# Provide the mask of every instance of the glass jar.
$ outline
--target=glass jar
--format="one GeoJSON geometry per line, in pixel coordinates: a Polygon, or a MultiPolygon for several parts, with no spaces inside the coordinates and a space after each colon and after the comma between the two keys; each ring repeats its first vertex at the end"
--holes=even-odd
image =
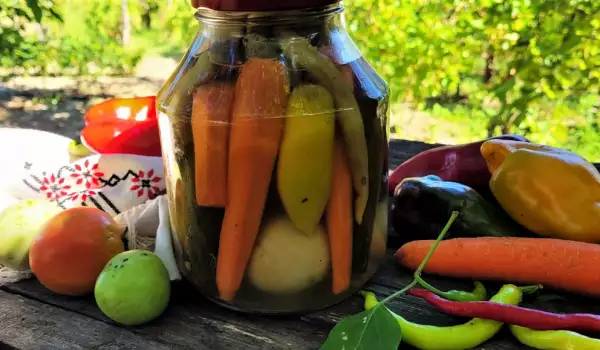
{"type": "Polygon", "coordinates": [[[387,236],[387,203],[388,87],[364,59],[344,28],[341,2],[317,7],[268,11],[227,11],[202,8],[195,15],[202,25],[191,46],[175,71],[160,90],[157,99],[159,122],[175,254],[181,272],[201,293],[214,301],[241,311],[263,313],[292,313],[313,311],[335,304],[358,290],[373,274],[385,255],[387,236]]]}

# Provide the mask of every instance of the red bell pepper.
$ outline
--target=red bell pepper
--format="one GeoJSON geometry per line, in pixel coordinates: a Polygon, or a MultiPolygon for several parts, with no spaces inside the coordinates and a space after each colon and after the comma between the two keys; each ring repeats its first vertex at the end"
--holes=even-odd
{"type": "Polygon", "coordinates": [[[151,96],[132,98],[113,98],[92,106],[87,111],[84,118],[86,124],[81,133],[82,143],[91,150],[100,154],[131,154],[147,156],[161,156],[161,150],[156,108],[156,96],[151,96]]]}

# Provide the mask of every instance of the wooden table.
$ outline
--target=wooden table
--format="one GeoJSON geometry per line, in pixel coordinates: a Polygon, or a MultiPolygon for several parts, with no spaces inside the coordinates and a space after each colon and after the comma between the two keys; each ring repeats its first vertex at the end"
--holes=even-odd
{"type": "MultiPolygon", "coordinates": [[[[184,284],[175,287],[170,307],[158,320],[144,326],[129,328],[117,326],[101,313],[92,297],[74,298],[55,295],[43,288],[35,279],[1,287],[0,292],[0,348],[35,349],[230,349],[318,349],[335,323],[342,318],[360,311],[363,299],[357,296],[328,309],[302,316],[290,317],[268,317],[236,313],[218,306],[194,293],[184,284]]],[[[440,325],[458,324],[466,320],[448,317],[436,311],[417,298],[402,296],[389,303],[389,308],[415,322],[440,325]]],[[[397,268],[392,259],[396,240],[391,236],[387,261],[366,288],[375,292],[380,297],[386,296],[410,282],[410,274],[397,268]]],[[[559,299],[533,302],[533,306],[556,312],[591,312],[600,313],[600,303],[586,298],[552,293],[559,299]]],[[[434,145],[407,141],[392,141],[390,151],[390,167],[394,167],[411,156],[434,145]]],[[[494,350],[507,349],[515,350],[529,348],[521,345],[505,330],[478,349],[494,350]]],[[[441,288],[453,288],[472,289],[472,282],[434,278],[429,276],[429,281],[441,288]]],[[[401,348],[410,348],[403,344],[401,348]]]]}

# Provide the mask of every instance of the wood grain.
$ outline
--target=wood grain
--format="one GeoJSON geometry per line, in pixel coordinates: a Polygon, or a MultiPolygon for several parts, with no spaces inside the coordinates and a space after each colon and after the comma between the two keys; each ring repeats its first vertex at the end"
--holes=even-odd
{"type": "Polygon", "coordinates": [[[109,349],[172,349],[169,344],[148,339],[136,333],[107,324],[82,315],[22,296],[0,291],[0,338],[3,345],[19,349],[109,349]]]}
{"type": "MultiPolygon", "coordinates": [[[[3,287],[6,292],[18,294],[30,300],[41,301],[48,306],[79,313],[81,316],[115,329],[131,329],[149,342],[149,349],[151,343],[164,343],[176,347],[185,347],[220,349],[283,349],[312,348],[318,348],[319,344],[325,339],[328,329],[300,321],[296,318],[284,317],[271,317],[241,314],[221,307],[202,297],[197,296],[188,285],[177,286],[170,306],[164,314],[154,322],[142,326],[131,328],[118,327],[97,308],[92,297],[73,298],[50,293],[34,279],[3,287]]],[[[4,341],[3,336],[0,335],[0,341],[4,341]]]]}

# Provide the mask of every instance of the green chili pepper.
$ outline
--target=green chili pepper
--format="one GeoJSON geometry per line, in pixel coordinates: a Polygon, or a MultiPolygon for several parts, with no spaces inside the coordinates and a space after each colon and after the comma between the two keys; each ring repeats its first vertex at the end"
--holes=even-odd
{"type": "Polygon", "coordinates": [[[482,301],[487,300],[487,291],[485,287],[480,281],[474,281],[475,287],[472,292],[469,292],[457,290],[451,290],[444,292],[434,287],[428,283],[419,276],[415,276],[415,278],[421,286],[430,291],[446,299],[451,300],[463,302],[476,301],[482,301]]]}
{"type": "MultiPolygon", "coordinates": [[[[396,314],[392,313],[398,322],[400,326],[402,334],[402,340],[414,347],[423,350],[464,350],[476,347],[487,341],[497,334],[502,327],[503,323],[495,321],[475,318],[464,324],[444,327],[416,324],[408,321],[396,314]]],[[[512,305],[518,305],[522,299],[522,293],[519,288],[510,284],[506,284],[489,301],[512,305]]],[[[378,301],[375,295],[369,292],[361,292],[365,299],[364,307],[367,311],[377,305],[378,301]]]]}
{"type": "Polygon", "coordinates": [[[527,328],[514,325],[510,325],[510,329],[512,334],[523,344],[536,349],[549,350],[587,350],[600,349],[600,340],[588,337],[572,331],[559,330],[555,331],[538,331],[527,328]]]}

